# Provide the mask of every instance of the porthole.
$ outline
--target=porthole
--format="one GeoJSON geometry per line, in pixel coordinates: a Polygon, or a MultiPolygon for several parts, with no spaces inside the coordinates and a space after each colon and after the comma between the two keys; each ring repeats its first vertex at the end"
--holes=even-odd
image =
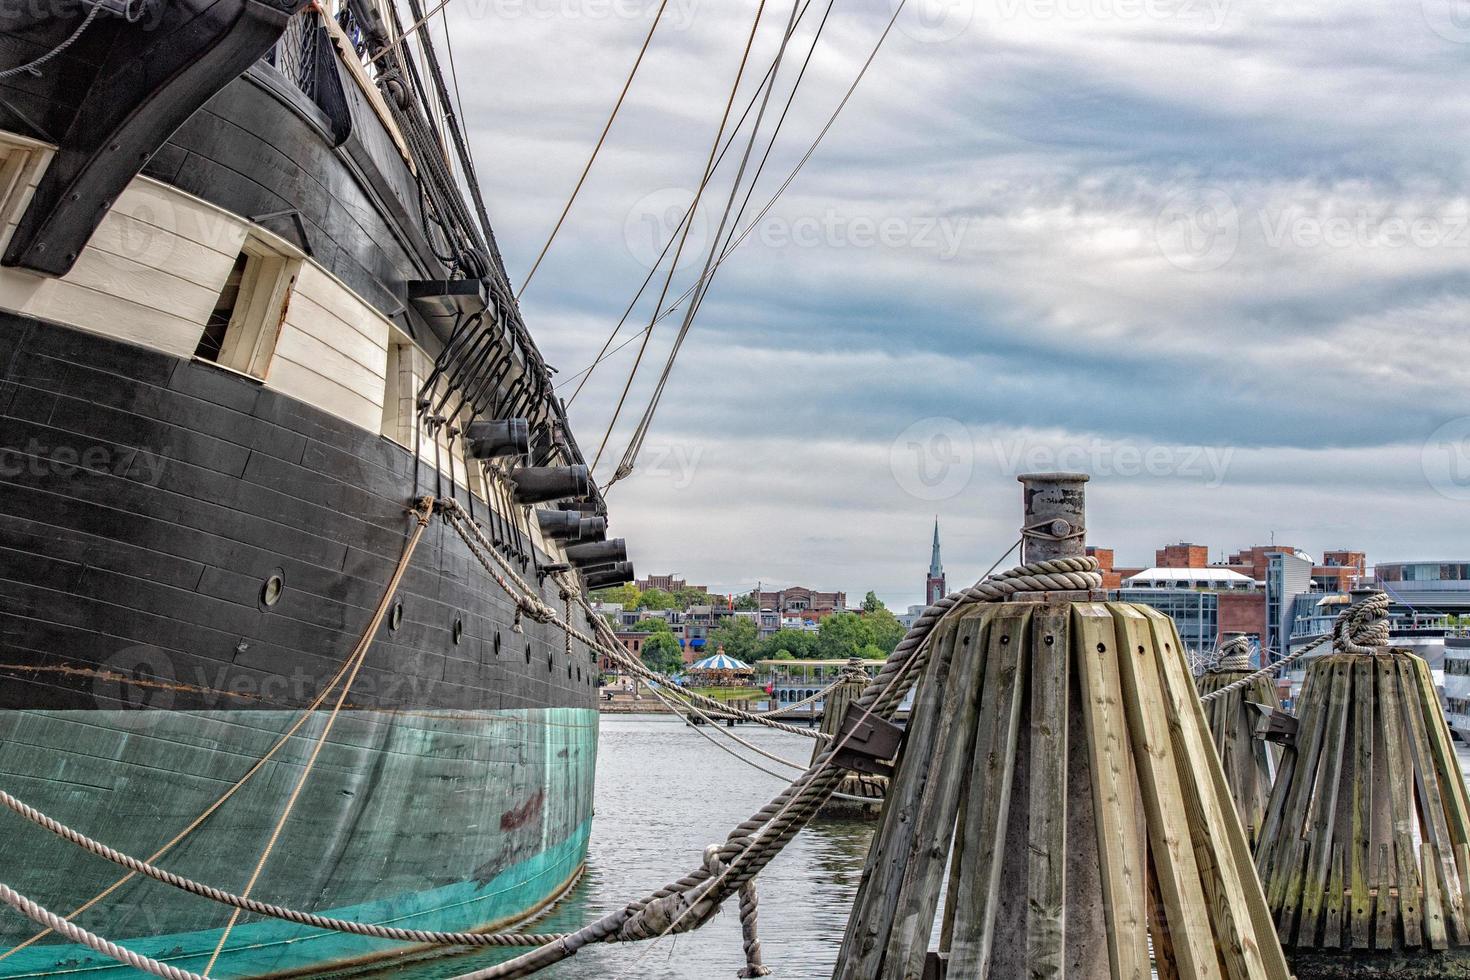
{"type": "Polygon", "coordinates": [[[263,608],[271,608],[279,602],[284,590],[284,577],[281,571],[275,570],[263,583],[260,595],[260,603],[263,608]]]}
{"type": "Polygon", "coordinates": [[[389,624],[390,630],[396,631],[401,628],[404,614],[403,604],[401,600],[394,603],[389,616],[389,624]]]}
{"type": "Polygon", "coordinates": [[[455,645],[461,645],[464,630],[463,619],[456,619],[452,628],[452,640],[455,645]]]}
{"type": "Polygon", "coordinates": [[[496,657],[501,656],[502,638],[502,634],[497,630],[493,639],[493,652],[496,657]]]}
{"type": "Polygon", "coordinates": [[[529,640],[526,640],[524,653],[525,657],[525,661],[528,666],[532,660],[532,652],[530,646],[529,640]]]}
{"type": "Polygon", "coordinates": [[[547,667],[549,673],[554,671],[554,660],[553,656],[549,654],[547,658],[547,667]]]}
{"type": "Polygon", "coordinates": [[[571,679],[573,675],[573,667],[570,660],[567,665],[567,675],[568,679],[571,679]]]}

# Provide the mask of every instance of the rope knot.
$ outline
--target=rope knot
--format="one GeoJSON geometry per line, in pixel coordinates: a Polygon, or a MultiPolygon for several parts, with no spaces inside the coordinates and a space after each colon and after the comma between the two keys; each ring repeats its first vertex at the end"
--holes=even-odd
{"type": "Polygon", "coordinates": [[[1243,635],[1237,635],[1230,638],[1219,645],[1217,652],[1216,670],[1232,672],[1250,670],[1250,662],[1251,650],[1249,639],[1243,635]]]}
{"type": "Polygon", "coordinates": [[[1332,635],[1334,649],[1340,652],[1355,654],[1386,654],[1390,636],[1388,613],[1391,601],[1385,592],[1377,592],[1360,601],[1339,615],[1333,624],[1332,635]]]}

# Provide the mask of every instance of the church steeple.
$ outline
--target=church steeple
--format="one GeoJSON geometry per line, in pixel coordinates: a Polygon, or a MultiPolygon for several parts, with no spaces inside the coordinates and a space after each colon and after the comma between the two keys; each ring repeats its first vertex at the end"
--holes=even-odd
{"type": "Polygon", "coordinates": [[[944,571],[942,566],[940,554],[939,525],[937,515],[934,526],[931,561],[926,582],[926,605],[932,605],[947,594],[944,571]]]}

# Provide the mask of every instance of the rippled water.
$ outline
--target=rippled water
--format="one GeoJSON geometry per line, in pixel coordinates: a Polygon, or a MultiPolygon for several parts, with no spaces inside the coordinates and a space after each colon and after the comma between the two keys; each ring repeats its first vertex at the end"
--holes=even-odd
{"type": "MultiPolygon", "coordinates": [[[[586,875],[555,913],[535,923],[535,931],[570,931],[678,877],[700,863],[705,845],[721,841],[729,830],[764,805],[784,784],[733,759],[678,720],[662,716],[603,716],[596,798],[597,807],[586,875]]],[[[784,980],[825,980],[830,977],[868,846],[873,823],[821,821],[801,832],[760,876],[760,930],[765,962],[784,980]]],[[[744,963],[736,903],[732,899],[724,913],[698,931],[658,942],[590,947],[540,976],[570,980],[681,980],[734,977],[744,963]]],[[[509,957],[502,953],[478,953],[443,958],[380,972],[376,976],[442,980],[509,957]]],[[[812,743],[807,739],[754,726],[741,726],[741,737],[794,761],[806,761],[812,743]]],[[[1457,746],[1462,769],[1470,773],[1470,750],[1457,746]]]]}
{"type": "MultiPolygon", "coordinates": [[[[700,864],[705,846],[722,841],[729,830],[763,806],[785,783],[740,763],[678,720],[664,716],[603,716],[594,823],[586,875],[555,913],[535,923],[535,931],[569,931],[654,890],[700,864]]],[[[765,962],[784,980],[813,980],[830,977],[868,845],[873,823],[821,821],[799,834],[759,877],[760,929],[765,962]]],[[[736,902],[732,900],[723,913],[698,931],[658,942],[590,947],[541,976],[582,980],[624,977],[651,980],[734,977],[744,963],[736,902]]],[[[379,977],[447,978],[506,958],[505,954],[485,953],[446,957],[378,973],[379,977]]],[[[741,737],[794,761],[807,762],[812,740],[755,726],[739,727],[741,737]]]]}

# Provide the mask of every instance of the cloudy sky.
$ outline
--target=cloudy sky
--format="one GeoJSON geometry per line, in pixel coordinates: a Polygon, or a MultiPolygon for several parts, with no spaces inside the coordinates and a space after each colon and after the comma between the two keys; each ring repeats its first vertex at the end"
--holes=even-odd
{"type": "MultiPolygon", "coordinates": [[[[1019,521],[1018,471],[1065,468],[1090,471],[1090,540],[1142,565],[1158,545],[1186,539],[1223,551],[1273,540],[1307,549],[1364,548],[1373,560],[1470,557],[1470,223],[1465,134],[1470,132],[1470,5],[1463,0],[1344,4],[1315,0],[910,0],[860,88],[806,169],[722,268],[678,359],[635,474],[609,491],[613,532],[627,538],[640,573],[674,571],[723,591],[790,582],[878,594],[897,608],[920,600],[932,521],[939,516],[951,587],[974,578],[1013,542],[1019,521]]],[[[617,322],[697,184],[759,0],[670,0],[638,79],[564,231],[522,300],[526,318],[549,360],[567,379],[588,365],[617,322]]],[[[513,279],[520,283],[570,190],[650,24],[658,0],[455,0],[449,7],[460,87],[495,227],[513,279]]],[[[799,160],[870,52],[897,0],[836,0],[742,228],[799,160]]],[[[630,368],[636,342],[602,364],[570,408],[580,444],[594,455],[630,368]]],[[[624,448],[676,333],[681,312],[658,326],[598,474],[605,479],[624,448]]],[[[703,200],[671,297],[694,281],[729,192],[744,132],[703,200]]],[[[749,100],[791,13],[789,0],[768,0],[737,109],[749,100]]],[[[815,0],[788,48],[757,158],[827,2],[815,0]]],[[[618,342],[647,325],[652,301],[645,297],[618,342]]]]}

